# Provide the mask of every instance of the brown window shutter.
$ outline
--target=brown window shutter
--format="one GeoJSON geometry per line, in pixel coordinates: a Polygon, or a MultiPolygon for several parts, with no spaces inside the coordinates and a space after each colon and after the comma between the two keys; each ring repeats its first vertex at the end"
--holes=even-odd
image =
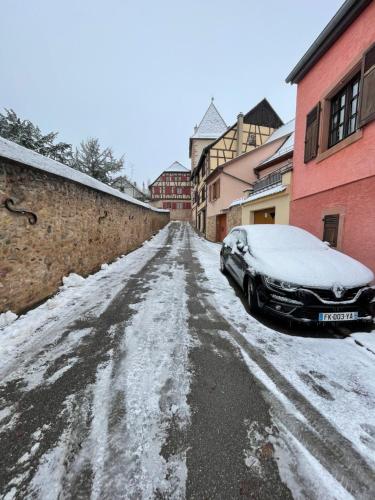
{"type": "Polygon", "coordinates": [[[361,90],[361,101],[359,122],[359,126],[361,127],[375,119],[375,43],[365,53],[362,60],[361,90]]]}
{"type": "Polygon", "coordinates": [[[319,133],[320,111],[320,101],[308,114],[306,120],[305,146],[304,157],[304,162],[306,163],[311,160],[317,156],[318,149],[319,133]]]}
{"type": "Polygon", "coordinates": [[[217,198],[220,198],[220,180],[218,180],[217,183],[217,198]]]}
{"type": "Polygon", "coordinates": [[[337,247],[338,238],[339,220],[339,214],[332,214],[331,215],[327,215],[323,218],[324,224],[323,241],[329,242],[332,247],[337,247]]]}

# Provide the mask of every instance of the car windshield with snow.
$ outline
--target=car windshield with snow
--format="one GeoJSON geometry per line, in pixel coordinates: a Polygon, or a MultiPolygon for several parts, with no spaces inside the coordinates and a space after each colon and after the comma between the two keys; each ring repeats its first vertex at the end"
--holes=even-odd
{"type": "Polygon", "coordinates": [[[371,310],[371,302],[375,296],[375,289],[371,285],[374,279],[372,271],[356,260],[334,249],[306,231],[293,226],[283,225],[250,225],[234,227],[224,240],[220,255],[220,265],[222,272],[229,272],[242,288],[247,298],[251,313],[261,309],[290,319],[306,323],[360,321],[372,321],[371,310]]]}

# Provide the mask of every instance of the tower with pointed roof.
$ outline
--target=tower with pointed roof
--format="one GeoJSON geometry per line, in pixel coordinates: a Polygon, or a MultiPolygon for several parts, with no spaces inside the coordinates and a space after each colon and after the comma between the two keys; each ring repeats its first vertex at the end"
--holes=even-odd
{"type": "Polygon", "coordinates": [[[191,160],[191,169],[193,170],[197,164],[204,148],[224,133],[227,129],[227,125],[214,104],[214,98],[212,97],[211,102],[202,119],[199,125],[195,126],[193,135],[190,137],[189,146],[189,157],[191,160]]]}

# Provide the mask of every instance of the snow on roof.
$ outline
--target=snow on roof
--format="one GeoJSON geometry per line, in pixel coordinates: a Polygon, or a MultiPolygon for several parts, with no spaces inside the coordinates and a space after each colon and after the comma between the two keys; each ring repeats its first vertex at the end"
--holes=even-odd
{"type": "Polygon", "coordinates": [[[130,203],[141,206],[159,212],[168,212],[168,210],[159,209],[140,201],[89,176],[43,155],[0,137],[0,156],[29,166],[48,173],[59,176],[74,182],[84,185],[88,187],[108,194],[124,200],[130,203]]]}
{"type": "Polygon", "coordinates": [[[276,159],[281,157],[285,154],[294,150],[294,132],[292,132],[292,133],[282,145],[273,155],[266,159],[262,161],[259,165],[263,165],[271,162],[276,159]]]}
{"type": "Polygon", "coordinates": [[[202,138],[215,139],[227,130],[228,127],[218,111],[212,100],[208,108],[199,125],[191,138],[202,138]]]}
{"type": "Polygon", "coordinates": [[[228,208],[230,208],[236,206],[241,205],[249,199],[246,197],[242,197],[242,198],[235,200],[230,204],[228,208]]]}
{"type": "Polygon", "coordinates": [[[245,200],[248,201],[252,201],[263,197],[268,196],[282,192],[286,190],[286,186],[281,184],[280,184],[270,188],[251,195],[245,200]]]}
{"type": "Polygon", "coordinates": [[[176,161],[170,165],[165,171],[176,172],[190,172],[190,170],[177,161],[176,161]]]}
{"type": "Polygon", "coordinates": [[[259,192],[252,194],[246,198],[242,198],[234,201],[229,205],[229,208],[243,204],[263,197],[268,196],[282,192],[286,190],[286,186],[281,184],[272,187],[268,189],[263,190],[259,192]]]}
{"type": "Polygon", "coordinates": [[[269,136],[265,143],[266,144],[272,142],[285,136],[287,136],[293,133],[295,128],[295,119],[293,119],[288,122],[277,129],[269,136]]]}

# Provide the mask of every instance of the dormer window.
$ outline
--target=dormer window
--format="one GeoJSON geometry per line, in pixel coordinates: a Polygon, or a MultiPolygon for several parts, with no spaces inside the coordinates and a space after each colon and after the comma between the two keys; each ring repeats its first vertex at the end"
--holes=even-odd
{"type": "Polygon", "coordinates": [[[256,145],[256,134],[254,133],[249,133],[248,141],[248,145],[253,146],[255,147],[256,145]]]}

